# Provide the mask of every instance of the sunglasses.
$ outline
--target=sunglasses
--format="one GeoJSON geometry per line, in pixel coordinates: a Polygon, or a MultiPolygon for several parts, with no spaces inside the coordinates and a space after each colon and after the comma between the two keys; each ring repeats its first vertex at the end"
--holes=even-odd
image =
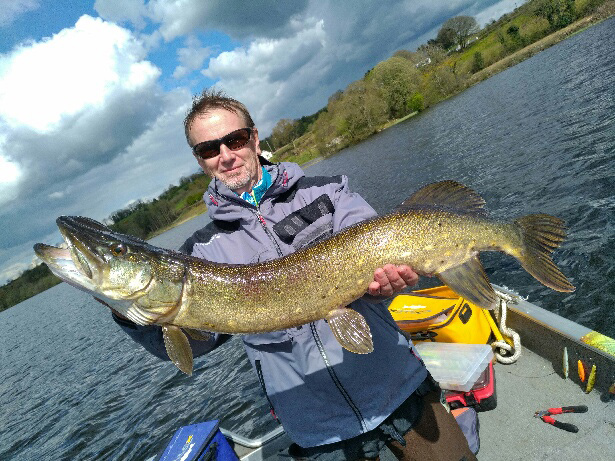
{"type": "Polygon", "coordinates": [[[250,141],[253,129],[249,127],[245,127],[234,131],[218,139],[206,141],[196,144],[192,149],[195,155],[203,159],[208,159],[213,158],[220,154],[220,148],[223,144],[233,151],[241,149],[250,141]]]}

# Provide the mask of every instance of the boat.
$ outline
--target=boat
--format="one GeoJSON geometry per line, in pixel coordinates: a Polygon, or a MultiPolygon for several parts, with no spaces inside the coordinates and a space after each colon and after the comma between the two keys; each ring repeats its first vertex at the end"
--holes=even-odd
{"type": "MultiPolygon", "coordinates": [[[[480,425],[480,449],[477,455],[478,460],[523,460],[546,459],[577,460],[615,460],[615,447],[612,442],[615,430],[615,340],[544,309],[506,288],[493,285],[502,300],[502,309],[499,314],[501,332],[517,332],[519,340],[507,342],[512,345],[507,353],[496,344],[495,351],[500,360],[495,362],[497,405],[491,410],[478,412],[480,425]],[[589,411],[553,416],[558,421],[576,426],[579,432],[573,433],[547,423],[535,416],[536,412],[567,406],[586,406],[589,411]]],[[[281,425],[258,439],[247,439],[223,427],[219,428],[239,459],[246,461],[265,461],[289,458],[286,451],[291,442],[281,425]]],[[[455,299],[456,295],[445,286],[428,290],[423,296],[455,299]]],[[[391,461],[396,459],[386,447],[379,458],[383,461],[391,461]]]]}

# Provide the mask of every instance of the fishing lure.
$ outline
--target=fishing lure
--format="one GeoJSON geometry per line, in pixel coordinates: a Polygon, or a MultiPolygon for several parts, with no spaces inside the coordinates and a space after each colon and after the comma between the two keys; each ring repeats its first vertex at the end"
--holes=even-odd
{"type": "Polygon", "coordinates": [[[597,368],[595,364],[593,364],[589,375],[585,393],[590,393],[593,389],[595,384],[596,376],[596,372],[597,368]]]}
{"type": "Polygon", "coordinates": [[[581,382],[585,382],[586,375],[585,374],[585,367],[582,361],[580,360],[578,360],[578,372],[579,378],[581,382]]]}
{"type": "Polygon", "coordinates": [[[567,347],[564,347],[563,352],[563,367],[562,369],[564,377],[567,379],[569,375],[569,363],[568,356],[567,347]]]}

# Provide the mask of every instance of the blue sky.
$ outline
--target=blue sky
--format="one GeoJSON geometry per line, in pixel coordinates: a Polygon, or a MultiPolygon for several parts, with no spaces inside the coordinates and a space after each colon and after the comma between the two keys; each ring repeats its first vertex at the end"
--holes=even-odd
{"type": "Polygon", "coordinates": [[[38,242],[56,244],[61,240],[54,221],[58,215],[82,215],[101,220],[138,199],[151,199],[198,168],[183,138],[183,118],[194,94],[213,84],[247,105],[263,137],[268,135],[278,120],[312,114],[326,105],[329,95],[362,77],[368,69],[400,49],[412,50],[436,35],[443,22],[456,15],[472,15],[483,25],[520,5],[525,0],[295,0],[291,1],[185,0],[3,0],[0,12],[0,285],[36,263],[31,246],[38,242]]]}

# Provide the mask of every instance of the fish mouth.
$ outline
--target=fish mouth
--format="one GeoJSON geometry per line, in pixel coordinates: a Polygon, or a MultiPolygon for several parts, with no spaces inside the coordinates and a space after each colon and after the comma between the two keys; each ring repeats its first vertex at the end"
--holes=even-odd
{"type": "Polygon", "coordinates": [[[99,289],[102,275],[106,262],[103,255],[98,250],[106,233],[111,232],[109,228],[89,218],[61,216],[56,221],[60,232],[66,244],[66,248],[52,246],[40,243],[34,245],[34,250],[37,256],[49,267],[52,272],[62,280],[74,286],[97,294],[101,293],[99,289]]]}

